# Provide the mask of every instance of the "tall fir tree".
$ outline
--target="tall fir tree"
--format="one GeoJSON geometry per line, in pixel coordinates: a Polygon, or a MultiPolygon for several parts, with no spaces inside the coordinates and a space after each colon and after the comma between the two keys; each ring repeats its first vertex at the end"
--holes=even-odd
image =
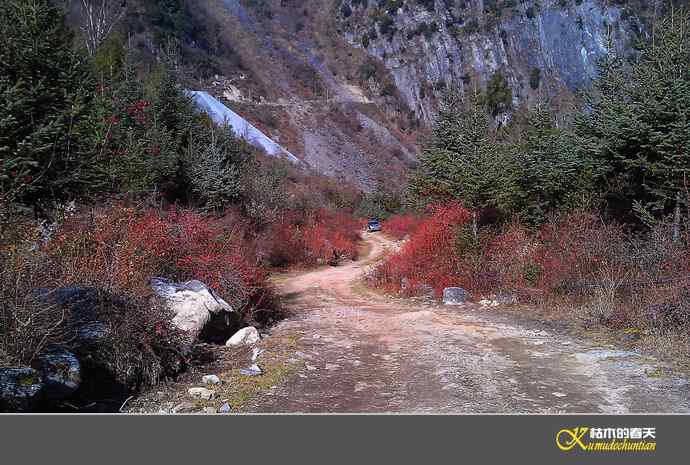
{"type": "Polygon", "coordinates": [[[45,201],[68,198],[86,191],[96,182],[90,160],[84,155],[85,134],[80,133],[80,121],[88,112],[93,86],[90,69],[84,58],[71,50],[71,35],[64,23],[64,12],[45,0],[6,0],[0,3],[0,79],[0,197],[18,204],[37,207],[45,201]]]}
{"type": "Polygon", "coordinates": [[[420,165],[411,182],[410,193],[418,202],[439,201],[454,199],[460,200],[468,207],[475,211],[496,204],[496,191],[500,188],[501,160],[501,151],[496,141],[489,117],[475,95],[464,105],[458,93],[450,91],[441,104],[437,121],[431,137],[420,159],[420,165]]]}
{"type": "Polygon", "coordinates": [[[532,224],[541,224],[550,213],[588,204],[591,200],[594,168],[590,156],[575,149],[573,135],[568,131],[557,127],[554,119],[546,104],[539,104],[525,114],[525,123],[517,143],[513,144],[509,149],[511,161],[507,174],[508,181],[504,184],[505,188],[500,194],[505,210],[532,224]]]}
{"type": "Polygon", "coordinates": [[[577,124],[577,133],[583,150],[593,155],[598,164],[600,177],[604,189],[609,191],[613,207],[624,212],[635,212],[644,222],[651,222],[674,211],[678,214],[683,205],[688,206],[687,189],[690,166],[690,26],[687,10],[674,11],[656,25],[652,40],[642,47],[638,60],[627,69],[617,57],[609,57],[602,63],[600,75],[589,98],[590,110],[581,117],[577,124]]]}

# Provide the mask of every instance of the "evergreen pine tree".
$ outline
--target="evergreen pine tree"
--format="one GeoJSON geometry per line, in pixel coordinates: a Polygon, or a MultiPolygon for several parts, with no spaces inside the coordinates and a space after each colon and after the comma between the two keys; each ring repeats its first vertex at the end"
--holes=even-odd
{"type": "Polygon", "coordinates": [[[552,116],[545,105],[540,105],[527,112],[526,123],[519,141],[511,147],[512,167],[506,171],[510,181],[506,182],[501,197],[504,201],[506,210],[533,224],[538,224],[544,221],[549,213],[581,205],[592,189],[593,166],[587,154],[575,150],[573,136],[566,131],[556,127],[552,116]]]}
{"type": "Polygon", "coordinates": [[[80,121],[88,111],[88,103],[92,96],[93,83],[89,69],[83,58],[72,52],[70,44],[71,36],[65,25],[63,12],[44,0],[25,1],[19,0],[6,0],[0,3],[0,79],[0,196],[10,198],[15,202],[36,207],[44,201],[67,198],[87,191],[94,181],[90,160],[83,156],[81,145],[85,143],[85,134],[80,133],[80,121]]]}
{"type": "Polygon", "coordinates": [[[577,131],[584,151],[590,152],[598,163],[600,176],[606,190],[610,191],[616,207],[629,211],[633,208],[643,220],[650,221],[679,209],[682,203],[687,203],[685,186],[690,165],[690,42],[688,13],[681,10],[660,21],[655,30],[653,40],[642,48],[639,59],[628,72],[614,56],[602,63],[600,76],[595,83],[595,91],[590,97],[591,110],[578,120],[577,131]]]}
{"type": "Polygon", "coordinates": [[[410,191],[413,197],[421,201],[443,201],[453,199],[461,200],[464,204],[475,211],[496,204],[497,191],[501,186],[501,150],[495,140],[495,134],[491,126],[489,117],[480,104],[476,95],[470,98],[465,110],[458,93],[451,91],[441,104],[436,125],[430,140],[421,156],[420,165],[411,182],[410,191]]]}

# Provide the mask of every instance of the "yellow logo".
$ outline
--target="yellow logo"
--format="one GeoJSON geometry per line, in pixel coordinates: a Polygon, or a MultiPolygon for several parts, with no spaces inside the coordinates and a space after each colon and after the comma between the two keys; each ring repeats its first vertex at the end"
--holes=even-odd
{"type": "Polygon", "coordinates": [[[656,450],[656,427],[584,427],[580,426],[570,429],[562,429],[555,434],[556,445],[562,451],[567,452],[577,448],[587,452],[652,452],[656,450]]]}
{"type": "Polygon", "coordinates": [[[586,427],[579,427],[572,429],[563,429],[558,432],[556,436],[556,443],[560,450],[565,451],[571,451],[576,445],[580,446],[583,450],[587,450],[586,445],[582,442],[585,435],[590,429],[586,427]]]}

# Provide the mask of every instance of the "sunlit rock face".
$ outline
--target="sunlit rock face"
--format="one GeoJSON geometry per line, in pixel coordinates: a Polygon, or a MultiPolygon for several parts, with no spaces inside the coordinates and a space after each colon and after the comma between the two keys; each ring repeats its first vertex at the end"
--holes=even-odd
{"type": "Polygon", "coordinates": [[[383,10],[385,2],[343,0],[351,8],[339,11],[340,31],[354,47],[364,48],[371,57],[382,62],[391,75],[402,99],[418,118],[427,123],[433,120],[439,98],[448,84],[467,92],[484,88],[495,72],[500,71],[512,91],[513,105],[540,97],[574,92],[587,86],[595,75],[597,62],[610,48],[629,55],[631,41],[642,33],[641,21],[630,8],[611,6],[600,0],[493,0],[443,0],[429,1],[405,0],[397,11],[383,10]],[[377,19],[377,12],[384,11],[393,21],[391,25],[377,19]]]}

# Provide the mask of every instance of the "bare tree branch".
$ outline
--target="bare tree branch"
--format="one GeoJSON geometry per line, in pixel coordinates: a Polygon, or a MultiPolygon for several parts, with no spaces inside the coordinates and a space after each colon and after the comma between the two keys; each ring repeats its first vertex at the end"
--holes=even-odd
{"type": "Polygon", "coordinates": [[[83,21],[82,30],[85,35],[87,49],[89,54],[93,56],[98,48],[105,40],[111,32],[114,27],[124,16],[126,12],[126,2],[123,0],[81,0],[83,16],[83,21]]]}

